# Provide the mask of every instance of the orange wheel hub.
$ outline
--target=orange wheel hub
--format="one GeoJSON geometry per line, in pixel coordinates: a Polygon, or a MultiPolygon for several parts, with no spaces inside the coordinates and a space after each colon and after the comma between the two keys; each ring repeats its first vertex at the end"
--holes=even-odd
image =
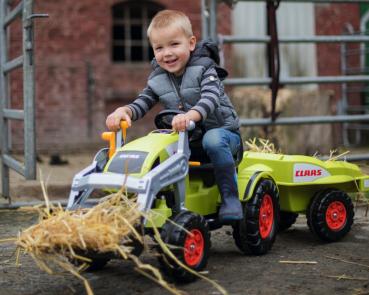
{"type": "Polygon", "coordinates": [[[338,231],[343,228],[346,223],[347,218],[347,214],[346,209],[343,203],[339,201],[333,201],[328,207],[326,213],[326,221],[327,225],[330,229],[334,231],[338,231]]]}
{"type": "Polygon", "coordinates": [[[188,266],[195,266],[199,264],[203,256],[204,246],[204,239],[202,234],[200,230],[196,229],[192,229],[187,235],[184,246],[184,259],[185,261],[188,266]]]}
{"type": "Polygon", "coordinates": [[[263,239],[267,238],[270,234],[272,230],[274,221],[274,215],[273,202],[271,197],[269,194],[265,194],[262,200],[259,216],[259,227],[261,238],[263,239]]]}

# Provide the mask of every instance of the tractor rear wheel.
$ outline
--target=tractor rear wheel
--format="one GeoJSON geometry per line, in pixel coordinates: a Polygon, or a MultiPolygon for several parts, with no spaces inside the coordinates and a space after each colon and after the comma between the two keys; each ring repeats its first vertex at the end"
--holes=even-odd
{"type": "MultiPolygon", "coordinates": [[[[174,246],[171,250],[177,260],[190,269],[197,271],[201,271],[206,267],[210,250],[210,236],[208,224],[205,219],[201,215],[187,211],[184,211],[175,216],[172,222],[167,221],[164,225],[161,232],[161,237],[164,242],[170,246],[174,246]]],[[[196,276],[181,266],[166,254],[159,248],[160,253],[159,262],[165,274],[166,274],[177,282],[187,283],[195,280],[196,276]]]]}
{"type": "Polygon", "coordinates": [[[279,232],[284,231],[288,229],[296,222],[298,215],[297,213],[290,212],[284,211],[280,211],[280,217],[279,224],[278,228],[279,232]]]}
{"type": "Polygon", "coordinates": [[[274,182],[269,179],[262,179],[258,183],[250,200],[244,204],[244,216],[242,220],[236,223],[233,229],[233,235],[235,243],[240,250],[246,254],[260,255],[268,252],[271,248],[276,238],[279,216],[279,196],[277,188],[274,182]]]}
{"type": "Polygon", "coordinates": [[[354,215],[354,210],[351,198],[344,192],[339,190],[324,190],[326,191],[319,192],[311,201],[306,214],[307,218],[307,223],[311,232],[320,239],[324,241],[331,242],[337,241],[344,237],[350,230],[353,223],[354,215]]]}

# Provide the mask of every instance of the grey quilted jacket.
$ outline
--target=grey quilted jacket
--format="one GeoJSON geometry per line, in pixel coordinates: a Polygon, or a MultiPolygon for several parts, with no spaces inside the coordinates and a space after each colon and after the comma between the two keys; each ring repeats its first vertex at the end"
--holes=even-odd
{"type": "Polygon", "coordinates": [[[220,127],[234,131],[239,130],[239,119],[229,98],[225,93],[222,81],[227,76],[227,72],[216,64],[219,60],[216,44],[209,41],[203,41],[198,43],[195,49],[192,53],[180,83],[178,83],[178,79],[160,67],[154,58],[152,63],[153,70],[148,79],[147,86],[132,103],[128,105],[132,111],[133,116],[132,119],[136,120],[142,117],[158,102],[162,103],[165,109],[181,110],[186,111],[192,109],[198,111],[201,115],[203,128],[207,130],[220,127]]]}

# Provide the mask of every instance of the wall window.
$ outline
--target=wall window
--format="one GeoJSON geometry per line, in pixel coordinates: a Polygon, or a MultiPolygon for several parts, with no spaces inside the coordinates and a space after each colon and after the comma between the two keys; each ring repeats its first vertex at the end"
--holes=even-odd
{"type": "Polygon", "coordinates": [[[127,1],[115,4],[112,8],[113,25],[112,32],[112,60],[116,62],[137,62],[148,61],[153,58],[153,52],[146,35],[146,31],[151,20],[156,13],[165,7],[150,1],[127,1]]]}

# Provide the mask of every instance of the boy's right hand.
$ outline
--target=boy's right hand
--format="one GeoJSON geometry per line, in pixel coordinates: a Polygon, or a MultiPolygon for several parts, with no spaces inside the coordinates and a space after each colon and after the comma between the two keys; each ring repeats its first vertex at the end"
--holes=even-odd
{"type": "Polygon", "coordinates": [[[116,131],[120,129],[120,121],[125,120],[130,128],[131,124],[131,120],[132,114],[131,110],[127,107],[118,107],[114,112],[109,115],[108,116],[106,120],[106,125],[110,131],[116,131]]]}

